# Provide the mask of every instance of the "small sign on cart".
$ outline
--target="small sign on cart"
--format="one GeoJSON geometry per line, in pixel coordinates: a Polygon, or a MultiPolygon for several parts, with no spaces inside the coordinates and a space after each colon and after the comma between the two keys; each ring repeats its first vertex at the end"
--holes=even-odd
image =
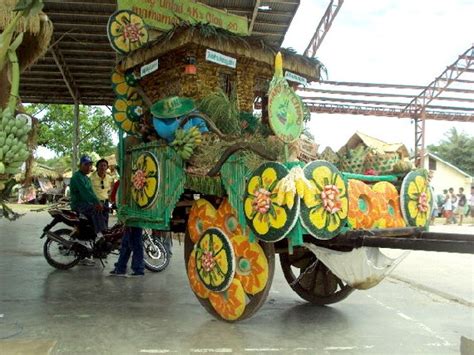
{"type": "Polygon", "coordinates": [[[157,59],[152,62],[141,67],[140,72],[141,77],[143,77],[157,70],[159,65],[158,63],[158,59],[157,59]]]}
{"type": "Polygon", "coordinates": [[[236,59],[208,49],[206,51],[206,60],[212,62],[229,67],[234,68],[236,68],[236,64],[237,60],[236,59]]]}
{"type": "Polygon", "coordinates": [[[303,85],[307,85],[307,79],[301,76],[296,74],[289,71],[286,71],[285,74],[285,79],[302,84],[303,85]]]}

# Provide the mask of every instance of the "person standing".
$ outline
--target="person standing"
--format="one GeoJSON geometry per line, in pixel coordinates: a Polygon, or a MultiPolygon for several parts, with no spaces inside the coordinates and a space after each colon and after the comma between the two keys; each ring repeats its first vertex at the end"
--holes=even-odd
{"type": "Polygon", "coordinates": [[[451,219],[450,223],[455,224],[457,223],[456,214],[457,209],[458,205],[458,199],[455,193],[453,188],[449,188],[449,194],[451,201],[452,208],[451,219]]]}
{"type": "Polygon", "coordinates": [[[131,266],[132,272],[129,276],[144,276],[144,257],[142,233],[143,232],[142,228],[126,226],[124,234],[122,239],[119,257],[114,269],[110,273],[111,276],[126,276],[128,262],[131,255],[132,257],[131,266]]]}
{"type": "Polygon", "coordinates": [[[109,213],[109,196],[113,186],[114,180],[112,176],[107,173],[108,167],[108,162],[104,159],[100,159],[96,164],[96,171],[91,174],[90,178],[95,195],[97,196],[100,202],[104,207],[102,214],[104,221],[106,227],[108,227],[109,213]]]}
{"type": "Polygon", "coordinates": [[[465,209],[467,204],[467,200],[465,194],[463,193],[464,191],[463,187],[459,187],[459,192],[457,195],[457,204],[456,215],[458,216],[459,220],[459,224],[461,227],[465,211],[465,209]]]}
{"type": "Polygon", "coordinates": [[[445,224],[446,225],[450,224],[452,216],[452,200],[448,191],[447,189],[443,190],[444,197],[443,210],[443,215],[446,219],[445,224]]]}

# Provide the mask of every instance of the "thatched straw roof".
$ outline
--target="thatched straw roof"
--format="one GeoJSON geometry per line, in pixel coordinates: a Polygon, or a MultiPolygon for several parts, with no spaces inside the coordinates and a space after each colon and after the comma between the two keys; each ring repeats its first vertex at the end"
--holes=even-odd
{"type": "MultiPolygon", "coordinates": [[[[57,179],[62,176],[54,169],[45,165],[37,163],[33,164],[32,172],[32,176],[38,178],[42,178],[57,179]]],[[[15,175],[15,179],[19,181],[23,179],[24,178],[24,174],[23,173],[19,173],[15,175]]]]}
{"type": "MultiPolygon", "coordinates": [[[[40,14],[31,18],[26,25],[24,18],[21,18],[17,27],[17,32],[26,32],[22,43],[18,49],[17,52],[21,68],[24,70],[30,66],[39,58],[44,55],[48,48],[53,32],[53,27],[52,23],[44,13],[40,13],[40,14]]],[[[1,32],[14,16],[13,10],[18,0],[0,0],[0,30],[1,32]]]]}
{"type": "Polygon", "coordinates": [[[243,37],[208,25],[196,24],[198,25],[180,24],[170,31],[162,35],[142,48],[131,53],[120,62],[121,69],[125,70],[147,62],[168,52],[189,44],[195,44],[236,56],[242,56],[266,63],[273,67],[275,55],[278,51],[282,51],[284,68],[303,76],[311,81],[315,81],[319,80],[321,69],[325,67],[316,59],[309,58],[295,53],[294,51],[274,47],[268,44],[259,37],[255,36],[243,37]]]}
{"type": "Polygon", "coordinates": [[[405,158],[409,157],[409,153],[406,147],[403,143],[388,143],[374,137],[372,137],[361,132],[357,131],[348,141],[344,146],[340,148],[339,153],[343,154],[350,149],[354,149],[361,144],[365,146],[373,149],[380,154],[393,153],[397,153],[401,158],[405,158]]]}

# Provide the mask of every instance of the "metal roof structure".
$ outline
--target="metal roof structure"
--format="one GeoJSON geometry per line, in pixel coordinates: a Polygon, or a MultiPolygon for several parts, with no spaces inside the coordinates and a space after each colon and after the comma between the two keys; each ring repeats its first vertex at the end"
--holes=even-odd
{"type": "Polygon", "coordinates": [[[474,122],[474,100],[472,96],[474,92],[474,44],[467,50],[461,54],[455,62],[447,67],[445,71],[425,87],[413,85],[371,83],[329,81],[323,81],[310,88],[298,88],[301,96],[312,112],[329,113],[342,113],[358,115],[384,116],[417,119],[423,115],[426,119],[468,122],[474,122]]]}
{"type": "MultiPolygon", "coordinates": [[[[107,38],[106,27],[109,16],[116,10],[116,0],[44,0],[44,11],[52,20],[54,27],[54,35],[51,46],[46,55],[22,75],[20,90],[22,102],[50,104],[54,103],[69,104],[80,103],[86,105],[111,105],[115,97],[111,89],[110,76],[113,68],[118,59],[117,53],[111,49],[107,38]]],[[[262,36],[266,41],[280,45],[299,6],[301,0],[200,0],[200,2],[216,8],[226,10],[230,13],[247,17],[249,21],[249,28],[252,34],[262,36]]]]}

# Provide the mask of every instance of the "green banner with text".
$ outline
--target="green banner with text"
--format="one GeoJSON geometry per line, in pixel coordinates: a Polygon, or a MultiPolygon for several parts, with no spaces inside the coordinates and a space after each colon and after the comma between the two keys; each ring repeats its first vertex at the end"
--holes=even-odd
{"type": "Polygon", "coordinates": [[[164,31],[170,30],[174,24],[184,21],[191,23],[207,23],[213,26],[225,29],[231,32],[241,35],[248,35],[248,21],[246,17],[234,15],[200,3],[187,0],[118,0],[118,10],[130,10],[141,16],[149,27],[164,31]]]}

